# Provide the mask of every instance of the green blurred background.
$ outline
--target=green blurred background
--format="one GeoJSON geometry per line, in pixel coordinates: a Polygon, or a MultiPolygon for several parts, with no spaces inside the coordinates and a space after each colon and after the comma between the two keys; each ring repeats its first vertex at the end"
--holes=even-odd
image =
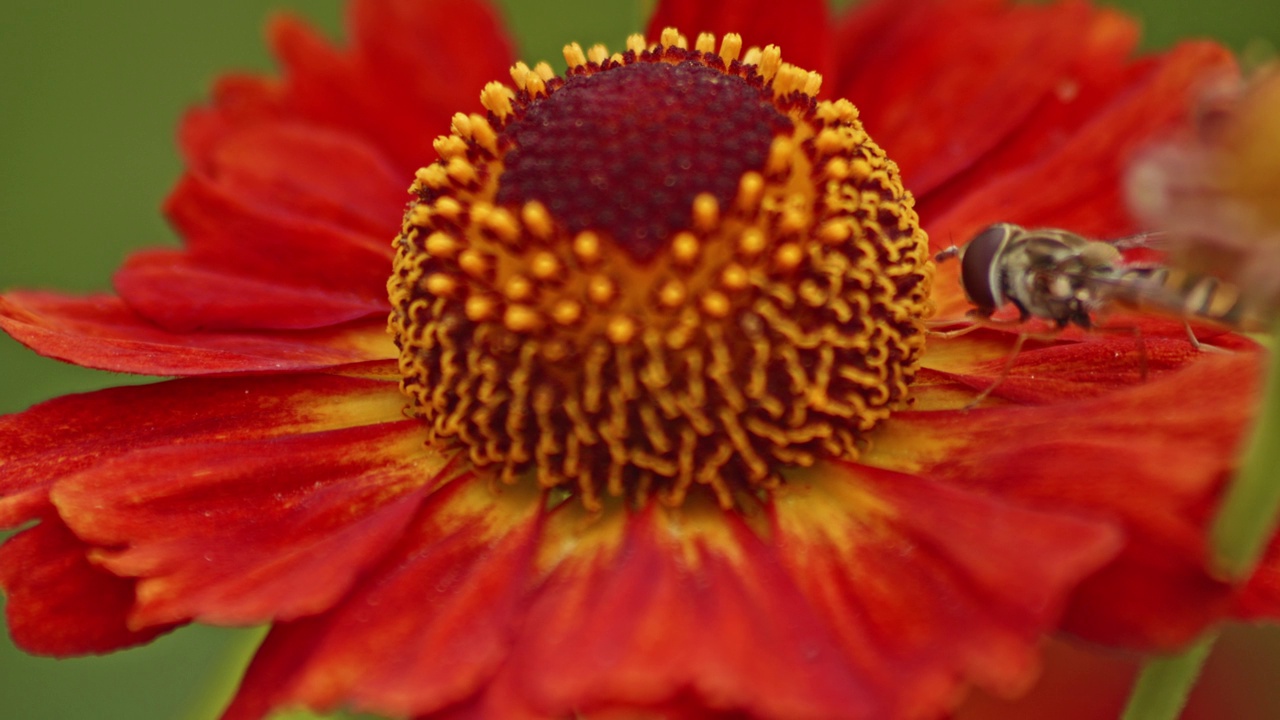
{"type": "MultiPolygon", "coordinates": [[[[264,17],[281,9],[304,14],[335,37],[341,37],[340,0],[226,0],[211,4],[142,0],[126,3],[89,3],[60,0],[7,0],[0,27],[0,287],[47,287],[71,291],[108,290],[110,274],[129,250],[177,242],[158,214],[158,205],[180,170],[172,133],[183,109],[201,101],[215,75],[230,69],[270,70],[272,65],[261,38],[264,17]]],[[[25,656],[0,637],[0,718],[15,720],[115,719],[202,720],[213,718],[260,632],[199,628],[182,630],[143,648],[99,658],[55,660],[25,656]]],[[[1280,718],[1280,632],[1235,629],[1213,657],[1188,717],[1280,718]]],[[[1265,51],[1280,42],[1280,4],[1238,0],[1127,0],[1117,3],[1143,18],[1147,48],[1160,48],[1188,35],[1216,37],[1239,51],[1265,51]]],[[[619,46],[626,34],[642,27],[642,2],[508,1],[500,2],[526,59],[560,59],[559,48],[570,40],[619,46]]],[[[0,335],[0,413],[18,411],[52,396],[120,384],[130,379],[66,366],[39,358],[0,335]]],[[[1068,649],[1055,651],[1060,666],[1049,682],[1069,698],[1074,677],[1089,668],[1103,668],[1112,683],[1092,683],[1082,691],[1122,696],[1127,661],[1068,649]]],[[[1027,710],[983,701],[967,717],[1032,717],[1027,710]]],[[[1046,714],[1041,707],[1034,717],[1090,717],[1077,714],[1046,714]]]]}

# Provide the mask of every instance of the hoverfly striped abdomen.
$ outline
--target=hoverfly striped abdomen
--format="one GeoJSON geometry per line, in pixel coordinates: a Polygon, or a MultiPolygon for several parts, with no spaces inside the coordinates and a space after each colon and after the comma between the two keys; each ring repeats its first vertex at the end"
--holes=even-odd
{"type": "Polygon", "coordinates": [[[1267,315],[1261,308],[1250,303],[1238,287],[1208,275],[1198,274],[1163,266],[1125,268],[1114,290],[1115,301],[1142,310],[1207,321],[1229,328],[1246,331],[1260,331],[1266,325],[1267,315]]]}

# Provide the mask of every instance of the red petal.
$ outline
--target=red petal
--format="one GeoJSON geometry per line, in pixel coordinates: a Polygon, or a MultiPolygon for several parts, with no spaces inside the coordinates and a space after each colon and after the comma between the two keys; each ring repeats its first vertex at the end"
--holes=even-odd
{"type": "Polygon", "coordinates": [[[963,677],[1004,689],[1024,683],[1033,669],[1037,637],[1053,623],[1068,589],[1112,555],[1119,541],[1107,525],[1017,508],[911,477],[840,465],[813,472],[812,483],[793,482],[774,508],[772,532],[751,529],[736,515],[688,506],[670,512],[653,507],[613,528],[599,520],[583,540],[583,516],[560,516],[546,531],[547,563],[559,563],[540,589],[502,673],[486,693],[485,713],[492,717],[559,716],[622,703],[655,708],[687,695],[708,712],[740,711],[759,718],[931,716],[951,705],[963,677]],[[557,550],[570,542],[578,550],[567,558],[557,550]]]}
{"type": "Polygon", "coordinates": [[[111,574],[91,564],[86,557],[87,547],[56,520],[46,519],[36,526],[20,532],[0,546],[0,585],[7,595],[6,614],[14,643],[29,653],[58,656],[101,653],[145,643],[168,630],[173,626],[155,626],[139,630],[127,627],[126,617],[134,599],[135,582],[111,574]]]}
{"type": "Polygon", "coordinates": [[[772,45],[780,46],[785,61],[827,75],[832,67],[832,40],[829,30],[831,22],[827,1],[823,0],[796,0],[786,3],[779,3],[772,0],[742,0],[712,3],[689,0],[662,0],[649,21],[647,35],[655,41],[665,27],[675,27],[692,40],[700,32],[711,32],[719,36],[734,31],[742,35],[744,47],[772,45]]]}
{"type": "MultiPolygon", "coordinates": [[[[925,357],[918,391],[947,382],[973,391],[957,397],[952,405],[940,405],[930,397],[926,410],[963,408],[977,393],[992,388],[991,396],[1023,404],[1040,404],[1091,397],[1156,379],[1203,355],[1191,345],[1183,324],[1156,318],[1134,316],[1130,318],[1114,318],[1115,324],[1093,332],[1070,331],[1059,333],[1052,339],[1028,339],[1016,356],[1011,356],[1017,330],[980,329],[959,337],[934,341],[925,357]]],[[[1235,341],[1226,335],[1221,340],[1234,347],[1235,341]]],[[[917,404],[923,400],[923,392],[917,394],[917,404]]]]}
{"type": "Polygon", "coordinates": [[[187,165],[198,171],[205,171],[205,158],[216,149],[227,135],[237,132],[241,128],[284,118],[282,91],[277,83],[269,79],[246,75],[227,75],[217,79],[212,89],[210,106],[191,108],[183,117],[178,130],[179,145],[187,165]]]}
{"type": "Polygon", "coordinates": [[[130,310],[120,299],[106,295],[71,297],[48,292],[16,291],[0,295],[0,329],[42,355],[91,368],[159,376],[178,376],[236,372],[280,372],[329,368],[341,365],[395,357],[395,345],[387,338],[383,322],[366,321],[319,330],[265,333],[172,333],[154,326],[130,310]]]}
{"type": "Polygon", "coordinates": [[[313,287],[298,287],[251,278],[237,272],[218,269],[212,264],[199,261],[186,252],[171,250],[154,250],[132,254],[115,274],[114,283],[123,300],[133,309],[168,331],[182,333],[204,330],[289,330],[322,328],[388,312],[386,297],[371,298],[345,292],[335,292],[313,287]]]}
{"type": "Polygon", "coordinates": [[[814,481],[805,494],[780,501],[776,521],[785,565],[833,629],[864,677],[876,679],[898,697],[897,710],[882,717],[934,716],[956,699],[959,681],[971,681],[1003,695],[1021,691],[1035,676],[1038,639],[1056,620],[1070,591],[1081,579],[1113,557],[1122,543],[1112,526],[1053,511],[1034,510],[920,478],[851,465],[827,470],[833,475],[814,481]]]}
{"type": "Polygon", "coordinates": [[[980,227],[998,219],[1030,226],[1066,227],[1091,236],[1114,237],[1132,228],[1121,192],[1121,178],[1133,154],[1159,132],[1183,120],[1189,107],[1187,93],[1197,80],[1232,64],[1230,53],[1216,44],[1183,44],[1167,54],[1130,67],[1119,82],[1112,78],[1099,87],[1081,85],[1074,112],[1057,112],[1052,108],[1042,108],[968,173],[955,178],[948,189],[921,198],[920,216],[934,218],[928,229],[938,245],[965,241],[980,227]]]}
{"type": "Polygon", "coordinates": [[[381,248],[388,244],[383,236],[398,229],[410,179],[400,175],[366,139],[295,122],[280,122],[247,128],[226,137],[203,157],[193,171],[210,179],[248,208],[292,213],[370,236],[364,242],[381,248]]]}
{"type": "Polygon", "coordinates": [[[1154,60],[1135,63],[1125,61],[1136,41],[1136,25],[1113,11],[1070,2],[1038,7],[995,0],[934,0],[907,5],[886,1],[851,9],[837,33],[838,63],[837,93],[859,103],[867,129],[901,166],[937,246],[966,241],[976,229],[995,220],[1064,227],[1101,236],[1125,233],[1130,225],[1119,191],[1121,174],[1136,147],[1186,114],[1188,89],[1196,80],[1231,63],[1228,52],[1210,44],[1188,44],[1154,60]],[[902,54],[905,47],[911,51],[887,64],[883,58],[902,54]],[[918,118],[931,118],[923,129],[918,118]]]}
{"type": "Polygon", "coordinates": [[[1203,358],[1173,374],[1090,400],[1035,408],[988,408],[965,412],[902,412],[876,432],[866,463],[913,472],[926,472],[953,483],[1048,509],[1116,519],[1127,533],[1125,550],[1116,562],[1081,585],[1063,624],[1068,630],[1105,643],[1169,649],[1183,643],[1226,612],[1232,588],[1211,578],[1206,569],[1206,526],[1224,480],[1236,463],[1236,452],[1246,424],[1255,411],[1260,359],[1254,352],[1203,358]]]}
{"type": "Polygon", "coordinates": [[[392,259],[389,239],[396,234],[403,211],[406,184],[375,154],[356,140],[297,125],[280,124],[244,131],[225,140],[200,169],[193,170],[183,178],[166,202],[166,212],[199,262],[222,270],[291,285],[355,294],[371,300],[385,297],[385,285],[392,259]]]}
{"type": "Polygon", "coordinates": [[[58,483],[51,496],[63,520],[84,541],[105,548],[94,555],[97,562],[116,575],[139,578],[138,601],[130,619],[136,628],[192,619],[214,624],[247,624],[279,619],[287,620],[327,610],[382,553],[396,542],[432,484],[448,466],[452,454],[424,446],[424,427],[415,420],[251,441],[190,444],[131,452],[58,483]]]}
{"type": "Polygon", "coordinates": [[[853,717],[888,717],[893,698],[860,675],[779,564],[775,548],[754,535],[738,517],[715,508],[686,507],[671,513],[653,506],[638,515],[593,520],[574,510],[561,514],[546,532],[544,562],[556,566],[539,590],[500,676],[486,691],[485,717],[559,717],[617,704],[654,708],[685,693],[696,698],[698,707],[713,711],[741,710],[756,718],[853,717]],[[559,548],[574,548],[568,556],[559,548]]]}
{"type": "Polygon", "coordinates": [[[837,94],[857,103],[869,132],[901,166],[910,189],[922,197],[987,156],[1044,106],[1061,106],[1060,93],[1082,73],[1118,72],[1137,40],[1136,24],[1112,11],[1095,9],[1083,3],[1057,3],[1047,7],[988,0],[930,1],[912,3],[882,2],[856,7],[845,17],[836,36],[840,54],[837,94]]]}
{"type": "Polygon", "coordinates": [[[457,479],[430,497],[398,548],[337,609],[317,618],[277,624],[256,656],[224,720],[263,718],[272,708],[293,703],[326,710],[341,703],[391,716],[425,714],[465,700],[483,686],[508,655],[510,636],[523,618],[520,603],[528,589],[542,501],[535,493],[521,488],[503,489],[500,495],[482,478],[457,479]]]}
{"type": "Polygon", "coordinates": [[[1037,635],[1051,622],[1067,586],[1108,558],[1117,541],[1105,525],[1018,508],[913,478],[852,469],[831,472],[822,492],[800,489],[777,510],[776,541],[763,541],[737,516],[689,505],[676,512],[651,507],[639,515],[584,516],[573,504],[554,514],[536,548],[540,502],[525,489],[494,497],[480,480],[453,483],[431,498],[404,544],[333,612],[278,626],[259,653],[226,719],[257,718],[287,703],[327,709],[342,705],[396,716],[456,710],[460,714],[512,718],[610,710],[623,703],[656,709],[687,701],[709,711],[745,710],[758,717],[882,717],[952,702],[959,673],[1003,689],[1026,678],[1037,635]],[[916,632],[917,644],[905,652],[897,641],[874,641],[891,617],[898,633],[916,632]],[[867,525],[868,511],[882,522],[867,525]]]}
{"type": "Polygon", "coordinates": [[[437,158],[432,143],[438,135],[447,133],[453,112],[482,112],[478,95],[487,82],[506,79],[514,57],[510,42],[496,15],[486,3],[466,0],[360,0],[350,5],[351,50],[339,52],[299,21],[282,17],[271,26],[272,45],[284,66],[284,97],[289,109],[309,121],[350,132],[379,145],[408,183],[415,169],[437,158]]]}
{"type": "Polygon", "coordinates": [[[36,406],[25,412],[0,417],[0,527],[14,527],[48,512],[48,491],[55,481],[135,450],[215,441],[235,442],[383,422],[399,418],[404,402],[393,383],[322,375],[306,376],[202,379],[182,380],[61,397],[36,406]]]}

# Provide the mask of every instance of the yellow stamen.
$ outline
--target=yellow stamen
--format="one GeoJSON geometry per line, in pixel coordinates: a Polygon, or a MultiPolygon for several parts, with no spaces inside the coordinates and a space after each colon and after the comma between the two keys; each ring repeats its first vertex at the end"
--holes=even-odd
{"type": "Polygon", "coordinates": [[[736,33],[729,33],[723,37],[720,48],[719,55],[726,65],[730,65],[734,61],[738,59],[742,48],[742,39],[740,35],[736,33]]]}

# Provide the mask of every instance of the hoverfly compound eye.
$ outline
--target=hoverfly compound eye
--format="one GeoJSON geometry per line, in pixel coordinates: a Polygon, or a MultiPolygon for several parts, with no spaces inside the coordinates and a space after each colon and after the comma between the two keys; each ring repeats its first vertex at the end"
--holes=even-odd
{"type": "Polygon", "coordinates": [[[998,223],[987,227],[974,236],[964,248],[961,266],[961,280],[964,291],[971,302],[983,313],[990,314],[1003,305],[1005,301],[1000,274],[1000,256],[1012,233],[1014,227],[1006,223],[998,223]]]}

